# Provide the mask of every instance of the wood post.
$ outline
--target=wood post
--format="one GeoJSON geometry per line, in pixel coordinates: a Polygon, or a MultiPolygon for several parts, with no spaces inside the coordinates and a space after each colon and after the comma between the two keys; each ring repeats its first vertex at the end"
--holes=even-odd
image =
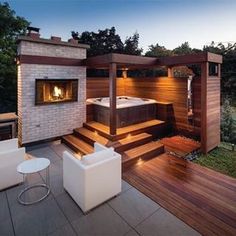
{"type": "Polygon", "coordinates": [[[110,135],[116,135],[116,80],[117,68],[116,63],[110,63],[109,66],[109,87],[110,105],[110,135]]]}
{"type": "Polygon", "coordinates": [[[209,71],[209,63],[207,62],[201,64],[201,149],[204,154],[208,153],[207,152],[207,82],[209,71]]]}

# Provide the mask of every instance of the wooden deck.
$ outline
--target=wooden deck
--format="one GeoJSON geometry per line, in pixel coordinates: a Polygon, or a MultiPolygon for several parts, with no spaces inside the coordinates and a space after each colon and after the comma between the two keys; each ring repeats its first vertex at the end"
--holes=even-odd
{"type": "Polygon", "coordinates": [[[179,156],[184,157],[185,157],[189,154],[199,150],[201,145],[200,143],[192,139],[176,135],[178,136],[166,137],[160,140],[161,143],[165,146],[165,150],[168,152],[172,152],[179,156]]]}
{"type": "Polygon", "coordinates": [[[236,180],[227,176],[221,174],[209,169],[173,156],[169,155],[165,153],[140,165],[136,165],[134,168],[130,169],[123,173],[123,178],[132,185],[182,220],[204,235],[236,235],[236,180]]]}
{"type": "Polygon", "coordinates": [[[85,123],[84,122],[84,127],[93,131],[96,131],[103,136],[110,140],[114,140],[113,141],[123,138],[125,138],[128,134],[132,134],[133,135],[145,132],[160,130],[161,131],[160,134],[164,131],[162,130],[165,125],[165,122],[160,120],[154,119],[156,120],[152,120],[136,124],[120,128],[117,129],[117,134],[114,136],[109,134],[109,126],[104,125],[98,122],[93,121],[85,123]]]}

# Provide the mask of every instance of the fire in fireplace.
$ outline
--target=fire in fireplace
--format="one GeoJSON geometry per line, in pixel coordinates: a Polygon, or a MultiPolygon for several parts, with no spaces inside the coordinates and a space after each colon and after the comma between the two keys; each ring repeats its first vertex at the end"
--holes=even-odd
{"type": "Polygon", "coordinates": [[[78,95],[78,80],[76,79],[36,79],[35,105],[36,104],[37,105],[50,104],[64,102],[70,102],[77,101],[78,95]]]}

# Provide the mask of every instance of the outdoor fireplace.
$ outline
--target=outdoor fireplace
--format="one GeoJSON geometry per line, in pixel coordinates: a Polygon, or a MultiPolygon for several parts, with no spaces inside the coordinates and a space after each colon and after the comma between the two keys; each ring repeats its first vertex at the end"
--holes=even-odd
{"type": "Polygon", "coordinates": [[[36,79],[35,104],[35,105],[39,105],[50,104],[65,102],[72,102],[77,101],[78,97],[78,79],[36,79]]]}

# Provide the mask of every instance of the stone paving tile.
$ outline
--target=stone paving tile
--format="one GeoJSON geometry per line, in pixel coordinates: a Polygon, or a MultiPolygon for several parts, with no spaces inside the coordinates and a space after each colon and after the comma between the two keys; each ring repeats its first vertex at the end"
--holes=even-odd
{"type": "Polygon", "coordinates": [[[136,231],[132,229],[133,230],[131,230],[126,234],[124,235],[127,236],[139,236],[139,235],[136,231]]]}
{"type": "Polygon", "coordinates": [[[0,222],[9,218],[10,218],[10,214],[7,201],[6,193],[5,191],[1,191],[0,194],[0,222]]]}
{"type": "Polygon", "coordinates": [[[59,160],[61,160],[61,159],[50,146],[46,146],[48,147],[44,147],[37,149],[35,149],[29,152],[28,153],[32,156],[40,158],[45,158],[49,159],[51,163],[55,162],[59,160]]]}
{"type": "Polygon", "coordinates": [[[160,209],[147,219],[139,225],[138,225],[136,229],[141,235],[146,236],[176,236],[194,236],[201,235],[193,229],[182,221],[161,207],[160,209]]]}
{"type": "Polygon", "coordinates": [[[140,192],[134,188],[131,188],[124,193],[111,200],[108,204],[120,215],[133,227],[137,225],[144,220],[158,209],[160,208],[160,206],[140,192]]]}
{"type": "Polygon", "coordinates": [[[81,217],[77,220],[73,221],[72,224],[75,229],[80,236],[84,235],[85,236],[119,236],[123,235],[129,231],[131,229],[129,225],[111,208],[106,204],[104,204],[99,207],[95,209],[88,214],[81,217]]]}
{"type": "Polygon", "coordinates": [[[17,236],[34,235],[32,236],[45,235],[55,231],[65,225],[69,223],[53,198],[47,199],[39,203],[32,205],[28,206],[24,206],[19,204],[15,204],[11,206],[12,218],[14,226],[15,231],[17,236]]]}
{"type": "Polygon", "coordinates": [[[50,146],[55,153],[61,158],[63,157],[63,152],[66,151],[73,152],[63,144],[59,143],[55,144],[53,144],[50,146]]]}
{"type": "Polygon", "coordinates": [[[123,193],[131,188],[133,188],[131,185],[126,182],[127,181],[122,180],[122,193],[123,193]]]}
{"type": "MultiPolygon", "coordinates": [[[[19,193],[23,190],[24,186],[23,183],[12,188],[7,189],[6,191],[9,203],[10,206],[17,203],[17,197],[19,193]]],[[[42,196],[43,193],[45,193],[45,189],[43,188],[35,188],[26,192],[24,195],[26,198],[26,200],[32,200],[42,196]]],[[[27,182],[27,186],[30,185],[42,183],[44,183],[42,178],[41,177],[37,172],[36,174],[30,175],[28,175],[27,182]]]]}
{"type": "Polygon", "coordinates": [[[55,197],[61,194],[66,193],[66,192],[63,186],[63,176],[61,175],[54,175],[56,176],[51,176],[50,179],[50,186],[51,192],[54,196],[55,197]]]}
{"type": "Polygon", "coordinates": [[[83,216],[83,212],[81,210],[71,197],[67,193],[63,193],[56,197],[56,200],[60,208],[64,213],[68,220],[71,222],[77,219],[82,216],[83,216]]]}
{"type": "Polygon", "coordinates": [[[0,235],[3,236],[14,236],[14,233],[11,220],[8,216],[7,219],[0,221],[0,235]]]}
{"type": "Polygon", "coordinates": [[[66,224],[68,225],[64,226],[61,228],[57,230],[52,233],[48,234],[48,236],[75,236],[77,235],[73,229],[70,224],[66,224]]]}

